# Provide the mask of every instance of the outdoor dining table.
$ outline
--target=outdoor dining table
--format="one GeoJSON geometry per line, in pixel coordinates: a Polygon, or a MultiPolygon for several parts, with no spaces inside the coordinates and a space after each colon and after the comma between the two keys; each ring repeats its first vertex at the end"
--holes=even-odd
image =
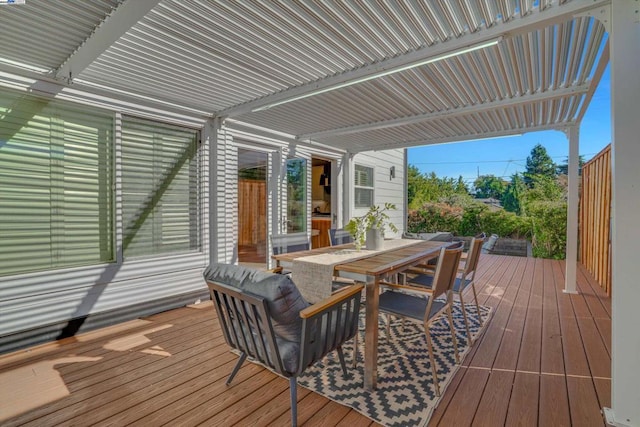
{"type": "MultiPolygon", "coordinates": [[[[348,278],[365,284],[366,308],[366,315],[364,353],[364,387],[370,390],[375,389],[377,381],[378,318],[378,309],[380,282],[437,256],[441,248],[449,246],[451,242],[442,242],[418,240],[406,240],[396,239],[387,241],[381,250],[375,251],[353,251],[353,244],[319,248],[310,250],[274,255],[273,258],[278,264],[289,268],[295,264],[296,260],[304,259],[307,265],[313,265],[315,259],[319,264],[328,258],[335,257],[345,252],[353,254],[353,258],[331,263],[333,276],[348,278]]],[[[296,281],[295,270],[292,280],[296,281]]]]}

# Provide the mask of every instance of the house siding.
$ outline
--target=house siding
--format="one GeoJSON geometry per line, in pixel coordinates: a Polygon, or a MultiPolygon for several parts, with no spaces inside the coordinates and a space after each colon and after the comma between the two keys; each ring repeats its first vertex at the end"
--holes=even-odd
{"type": "MultiPolygon", "coordinates": [[[[113,111],[115,119],[115,228],[116,260],[112,263],[0,277],[0,353],[88,330],[92,328],[173,308],[207,298],[207,289],[202,277],[202,271],[211,262],[237,263],[238,219],[238,144],[255,144],[268,154],[269,187],[280,191],[269,191],[268,202],[269,233],[281,233],[286,213],[286,161],[289,156],[307,159],[309,172],[313,155],[334,160],[335,164],[333,201],[339,208],[337,226],[342,226],[354,209],[345,201],[353,182],[345,156],[337,151],[315,147],[300,147],[289,141],[244,134],[214,120],[202,124],[199,162],[202,248],[199,252],[148,257],[141,259],[124,259],[122,251],[122,222],[121,113],[136,114],[131,110],[117,109],[113,111]]],[[[352,160],[375,167],[375,203],[394,202],[400,208],[391,214],[393,222],[402,230],[405,159],[403,149],[355,155],[352,160]],[[396,179],[389,180],[389,169],[393,165],[396,169],[396,179]]],[[[311,177],[308,173],[307,232],[311,232],[311,177]]],[[[167,121],[193,128],[196,120],[181,122],[174,117],[166,116],[167,121]]],[[[164,116],[156,114],[152,118],[163,122],[164,116]]]]}
{"type": "MultiPolygon", "coordinates": [[[[387,230],[386,237],[399,237],[404,230],[406,214],[405,207],[406,192],[405,173],[406,166],[404,149],[394,149],[381,151],[361,153],[355,155],[352,160],[352,164],[358,164],[374,168],[374,202],[377,206],[386,203],[393,203],[398,208],[394,211],[389,212],[390,220],[398,229],[398,233],[393,233],[387,230]],[[390,171],[391,167],[395,167],[395,178],[390,178],[390,171]]],[[[352,216],[358,216],[364,214],[368,209],[356,209],[351,203],[351,208],[352,216]]],[[[353,167],[352,167],[350,183],[349,185],[353,186],[353,167]]]]}

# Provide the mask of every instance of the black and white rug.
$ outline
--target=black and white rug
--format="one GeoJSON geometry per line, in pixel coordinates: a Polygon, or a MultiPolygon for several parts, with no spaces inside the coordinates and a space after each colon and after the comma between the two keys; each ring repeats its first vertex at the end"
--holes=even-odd
{"type": "MultiPolygon", "coordinates": [[[[353,341],[349,342],[343,349],[351,378],[344,379],[336,352],[332,352],[320,362],[307,369],[298,381],[300,385],[318,393],[338,403],[352,408],[373,420],[387,426],[426,426],[440,398],[436,396],[423,325],[405,320],[403,327],[400,320],[393,320],[391,326],[391,339],[387,338],[384,323],[380,322],[378,357],[378,384],[375,391],[365,390],[363,386],[364,331],[360,331],[358,362],[356,369],[351,367],[353,341]]],[[[442,396],[459,367],[455,362],[454,351],[449,327],[445,315],[430,328],[438,372],[440,390],[442,396]]],[[[461,361],[470,349],[460,304],[456,301],[453,308],[454,321],[461,361]]],[[[484,321],[482,328],[477,321],[476,308],[474,304],[466,304],[472,335],[482,333],[488,323],[492,313],[490,307],[480,306],[484,321]]]]}

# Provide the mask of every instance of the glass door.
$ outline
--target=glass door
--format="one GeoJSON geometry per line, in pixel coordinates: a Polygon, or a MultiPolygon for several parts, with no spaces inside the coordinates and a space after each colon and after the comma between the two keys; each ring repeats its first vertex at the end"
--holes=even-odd
{"type": "Polygon", "coordinates": [[[287,233],[307,232],[307,160],[300,158],[289,158],[286,166],[287,174],[287,223],[286,230],[283,230],[287,233]]]}
{"type": "Polygon", "coordinates": [[[263,268],[267,265],[267,177],[268,153],[239,148],[238,153],[238,260],[240,264],[263,268]]]}

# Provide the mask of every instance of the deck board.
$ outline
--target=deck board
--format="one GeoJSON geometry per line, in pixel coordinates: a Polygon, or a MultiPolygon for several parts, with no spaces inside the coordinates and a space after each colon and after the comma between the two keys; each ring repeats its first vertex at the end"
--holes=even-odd
{"type": "Polygon", "coordinates": [[[560,375],[545,375],[540,376],[540,386],[539,421],[539,425],[544,426],[554,426],[558,427],[565,426],[571,426],[571,421],[568,400],[568,396],[567,385],[565,377],[560,375]]]}
{"type": "Polygon", "coordinates": [[[479,404],[473,420],[473,425],[490,427],[490,426],[504,425],[512,390],[512,386],[514,379],[514,372],[508,371],[493,370],[490,374],[479,404]]]}
{"type": "MultiPolygon", "coordinates": [[[[177,309],[0,357],[0,378],[10,378],[17,389],[10,404],[29,403],[29,395],[17,386],[29,383],[32,369],[51,369],[55,360],[60,362],[53,371],[59,374],[60,384],[52,381],[39,390],[57,397],[8,420],[0,421],[3,426],[34,425],[187,425],[288,426],[290,422],[288,382],[260,366],[247,363],[239,371],[231,386],[224,384],[237,359],[226,345],[210,302],[196,306],[177,309]],[[96,359],[69,362],[69,357],[96,359]]],[[[470,425],[484,426],[503,425],[603,425],[599,409],[610,404],[611,305],[609,299],[585,269],[580,265],[577,280],[578,295],[563,294],[565,263],[558,261],[482,254],[476,280],[479,302],[494,309],[493,319],[467,356],[432,416],[429,426],[470,425]]],[[[300,387],[298,391],[298,423],[307,426],[342,426],[355,427],[377,425],[357,412],[300,387]]],[[[473,301],[470,292],[464,300],[473,301]]]]}
{"type": "Polygon", "coordinates": [[[505,425],[512,426],[535,426],[544,424],[538,424],[538,411],[539,397],[540,375],[533,373],[528,373],[516,372],[505,425]]]}
{"type": "Polygon", "coordinates": [[[557,299],[556,288],[553,269],[545,267],[543,281],[543,312],[541,358],[541,373],[551,373],[564,374],[565,370],[564,359],[562,349],[562,337],[557,299]]]}

